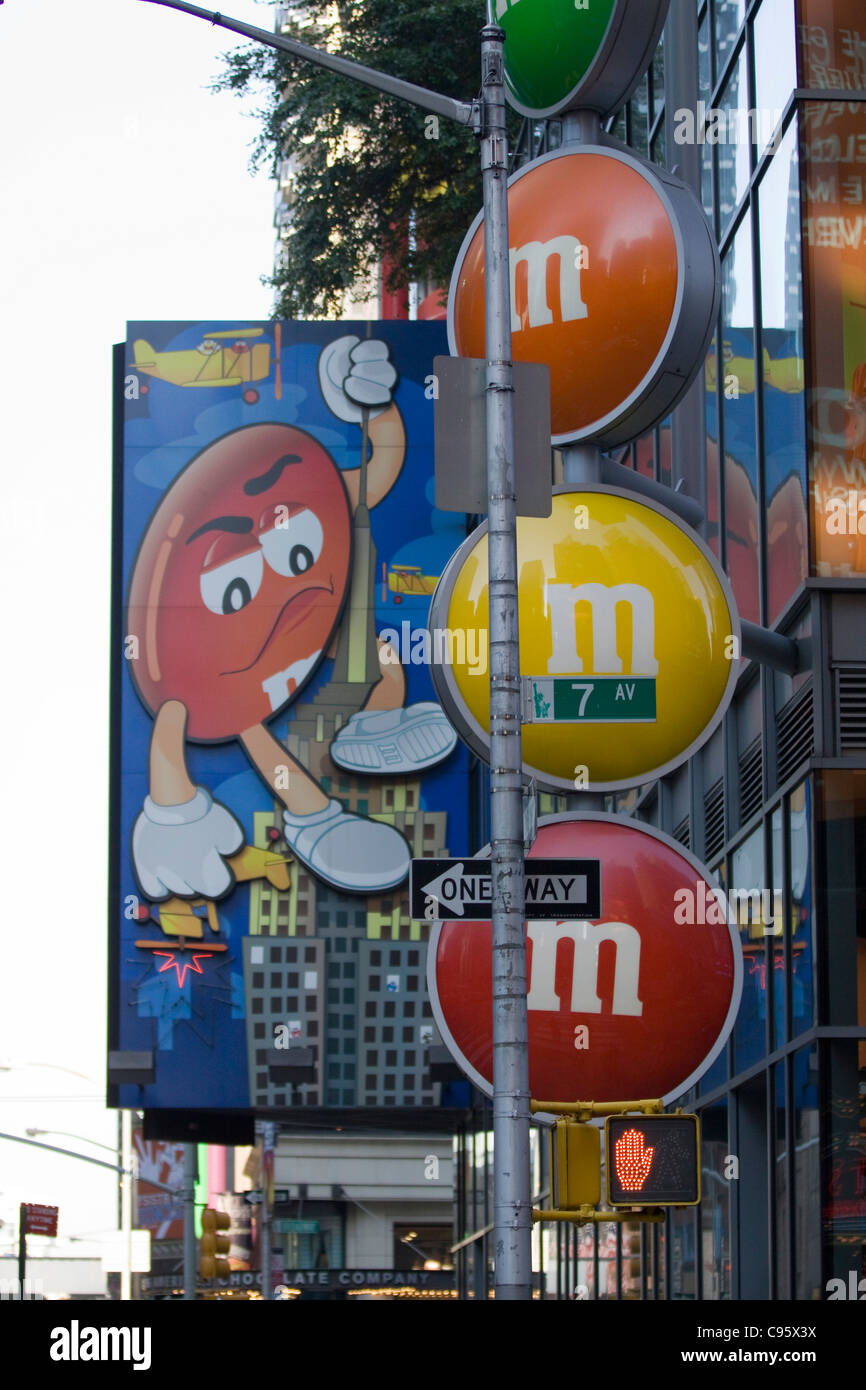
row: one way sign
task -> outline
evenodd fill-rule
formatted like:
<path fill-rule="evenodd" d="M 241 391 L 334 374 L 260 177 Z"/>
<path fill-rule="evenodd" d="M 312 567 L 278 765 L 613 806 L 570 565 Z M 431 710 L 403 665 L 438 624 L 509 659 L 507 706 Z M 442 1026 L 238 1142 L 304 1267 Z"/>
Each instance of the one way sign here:
<path fill-rule="evenodd" d="M 444 919 L 490 920 L 492 916 L 492 862 L 488 859 L 468 858 L 464 859 L 413 859 L 411 866 L 411 916 L 417 919 L 439 920 Z M 601 877 L 599 860 L 533 859 L 524 861 L 526 919 L 598 919 L 601 915 Z"/>

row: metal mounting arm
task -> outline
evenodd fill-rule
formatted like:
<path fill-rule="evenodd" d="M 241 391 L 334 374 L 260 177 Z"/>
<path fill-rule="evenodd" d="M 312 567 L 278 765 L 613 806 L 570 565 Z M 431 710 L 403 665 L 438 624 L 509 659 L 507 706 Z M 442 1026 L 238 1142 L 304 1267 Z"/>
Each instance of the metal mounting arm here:
<path fill-rule="evenodd" d="M 371 87 L 386 94 L 398 97 L 424 109 L 463 125 L 477 127 L 479 123 L 480 107 L 478 102 L 465 103 L 369 68 L 361 64 L 298 42 L 288 38 L 181 0 L 145 0 L 145 3 L 155 3 L 207 20 L 212 24 L 242 35 L 270 47 L 304 59 Z"/>

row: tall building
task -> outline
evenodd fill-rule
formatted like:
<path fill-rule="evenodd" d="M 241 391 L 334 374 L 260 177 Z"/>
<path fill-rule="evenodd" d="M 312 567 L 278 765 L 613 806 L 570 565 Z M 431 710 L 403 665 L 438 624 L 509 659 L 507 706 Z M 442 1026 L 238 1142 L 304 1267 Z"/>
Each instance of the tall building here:
<path fill-rule="evenodd" d="M 705 538 L 728 572 L 742 617 L 786 638 L 772 664 L 743 660 L 733 703 L 716 735 L 679 771 L 608 804 L 671 834 L 707 864 L 723 889 L 765 890 L 774 910 L 742 914 L 739 923 L 745 966 L 742 1004 L 727 1048 L 681 1105 L 700 1113 L 703 1136 L 702 1203 L 670 1214 L 662 1227 L 559 1230 L 549 1238 L 549 1255 L 561 1297 L 583 1285 L 591 1298 L 811 1300 L 842 1297 L 866 1272 L 866 202 L 866 28 L 861 0 L 674 0 L 653 69 L 609 128 L 643 155 L 678 171 L 699 193 L 718 240 L 722 269 L 721 314 L 703 373 L 673 417 L 627 450 L 622 462 L 705 501 Z M 515 162 L 558 144 L 558 122 L 525 123 Z"/>

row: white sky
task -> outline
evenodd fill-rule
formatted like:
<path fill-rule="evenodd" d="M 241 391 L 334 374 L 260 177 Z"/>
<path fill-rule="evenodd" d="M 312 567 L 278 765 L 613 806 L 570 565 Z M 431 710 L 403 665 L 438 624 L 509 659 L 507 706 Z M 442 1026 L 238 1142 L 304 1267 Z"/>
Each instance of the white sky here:
<path fill-rule="evenodd" d="M 137 0 L 6 0 L 0 9 L 0 467 L 5 496 L 0 504 L 3 657 L 0 699 L 4 737 L 0 782 L 4 876 L 0 945 L 0 1064 L 16 1063 L 13 1072 L 0 1071 L 0 1131 L 22 1134 L 27 1126 L 70 1131 L 111 1145 L 117 1132 L 115 1116 L 100 1099 L 105 1067 L 111 435 L 111 346 L 124 339 L 126 319 L 256 319 L 270 316 L 271 294 L 259 281 L 273 266 L 273 189 L 266 172 L 252 179 L 246 165 L 259 124 L 236 97 L 206 91 L 235 37 L 196 18 Z M 92 1235 L 116 1226 L 116 1178 L 92 1166 L 0 1140 L 0 1253 L 17 1239 L 17 1204 L 27 1201 L 59 1205 L 61 1236 Z M 227 0 L 223 13 L 270 30 L 273 10 L 252 0 Z M 109 1155 L 60 1136 L 46 1139 L 111 1161 Z M 50 1062 L 96 1079 L 93 1085 L 45 1065 Z M 51 1242 L 34 1236 L 30 1253 L 49 1252 Z M 100 1253 L 91 1242 L 69 1253 Z"/>

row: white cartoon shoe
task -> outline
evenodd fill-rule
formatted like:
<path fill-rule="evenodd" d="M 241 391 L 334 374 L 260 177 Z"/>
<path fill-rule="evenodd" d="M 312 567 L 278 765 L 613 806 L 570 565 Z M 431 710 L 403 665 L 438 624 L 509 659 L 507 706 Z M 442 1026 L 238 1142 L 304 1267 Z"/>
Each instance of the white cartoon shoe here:
<path fill-rule="evenodd" d="M 283 814 L 285 840 L 293 854 L 316 875 L 335 887 L 346 892 L 369 893 L 388 890 L 403 882 L 409 872 L 410 852 L 407 842 L 399 832 L 388 824 L 363 818 L 344 811 L 340 803 L 332 799 L 324 810 L 305 816 L 296 816 L 285 810 Z"/>
<path fill-rule="evenodd" d="M 458 737 L 436 702 L 423 702 L 404 708 L 380 711 L 361 711 L 353 715 L 337 735 L 329 750 L 332 761 L 347 770 L 368 774 L 385 773 L 411 773 L 431 767 L 443 760 L 455 747 Z"/>

